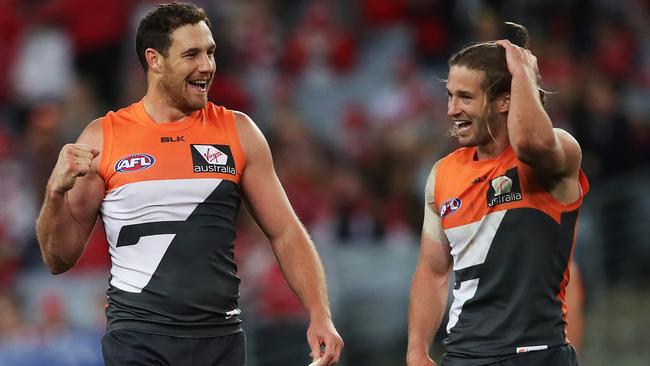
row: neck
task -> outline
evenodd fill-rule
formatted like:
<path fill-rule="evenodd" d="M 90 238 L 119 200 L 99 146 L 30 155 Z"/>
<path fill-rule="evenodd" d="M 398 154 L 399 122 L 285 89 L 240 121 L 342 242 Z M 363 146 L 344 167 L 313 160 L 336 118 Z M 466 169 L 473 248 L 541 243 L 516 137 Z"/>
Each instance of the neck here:
<path fill-rule="evenodd" d="M 171 105 L 168 97 L 159 92 L 155 87 L 153 88 L 150 87 L 143 99 L 144 109 L 151 119 L 157 123 L 166 123 L 178 121 L 189 115 L 189 113 L 186 113 Z"/>
<path fill-rule="evenodd" d="M 493 134 L 487 143 L 477 145 L 476 160 L 483 160 L 495 158 L 505 151 L 510 145 L 509 137 L 507 129 L 507 125 L 504 120 L 503 123 L 496 123 L 491 126 L 499 126 L 492 131 Z"/>
<path fill-rule="evenodd" d="M 497 141 L 490 141 L 490 143 L 477 146 L 476 155 L 477 160 L 484 160 L 491 159 L 495 158 L 505 151 L 510 145 L 509 141 L 506 139 L 505 141 L 501 141 L 500 142 L 498 138 Z"/>

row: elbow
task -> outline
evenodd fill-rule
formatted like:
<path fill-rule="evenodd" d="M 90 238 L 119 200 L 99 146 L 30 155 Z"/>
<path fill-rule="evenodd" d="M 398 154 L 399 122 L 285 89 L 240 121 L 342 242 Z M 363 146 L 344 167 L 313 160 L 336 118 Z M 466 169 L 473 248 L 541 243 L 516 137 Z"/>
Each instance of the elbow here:
<path fill-rule="evenodd" d="M 59 275 L 64 273 L 71 269 L 74 266 L 70 265 L 71 266 L 65 265 L 55 264 L 49 263 L 49 265 L 46 261 L 46 266 L 50 273 L 54 275 Z"/>
<path fill-rule="evenodd" d="M 43 253 L 42 258 L 43 256 L 43 261 L 46 267 L 51 274 L 56 275 L 63 274 L 69 270 L 75 265 L 76 261 L 69 262 L 57 257 Z"/>
<path fill-rule="evenodd" d="M 56 276 L 57 275 L 59 275 L 68 272 L 72 266 L 53 266 L 49 265 L 51 266 L 47 266 L 47 268 L 50 272 L 52 274 Z"/>
<path fill-rule="evenodd" d="M 49 272 L 53 275 L 59 275 L 64 273 L 68 271 L 70 269 L 68 268 L 61 268 L 49 266 L 48 267 Z"/>

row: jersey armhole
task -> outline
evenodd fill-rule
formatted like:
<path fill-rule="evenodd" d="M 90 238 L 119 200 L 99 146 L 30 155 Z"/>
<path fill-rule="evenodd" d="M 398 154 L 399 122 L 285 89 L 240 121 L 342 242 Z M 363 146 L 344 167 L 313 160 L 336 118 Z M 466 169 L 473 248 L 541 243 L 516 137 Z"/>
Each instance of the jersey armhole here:
<path fill-rule="evenodd" d="M 103 133 L 102 140 L 102 145 L 101 158 L 99 166 L 99 173 L 103 180 L 105 185 L 105 190 L 109 189 L 108 188 L 108 181 L 111 170 L 109 166 L 110 157 L 112 153 L 113 131 L 113 126 L 111 121 L 112 120 L 106 117 L 102 117 L 100 121 L 102 128 Z"/>
<path fill-rule="evenodd" d="M 443 167 L 448 159 L 440 159 L 434 166 L 435 171 L 434 182 L 433 198 L 434 200 L 433 202 L 435 205 L 439 215 L 440 211 L 440 204 L 438 200 L 440 196 L 440 190 L 442 185 L 440 181 L 441 179 L 442 172 L 444 169 Z"/>
<path fill-rule="evenodd" d="M 239 158 L 236 158 L 237 173 L 240 177 L 243 172 L 246 165 L 246 157 L 243 150 L 237 128 L 235 115 L 234 111 L 230 110 L 226 110 L 225 116 L 226 118 L 226 122 L 228 126 L 227 130 L 230 135 L 230 140 L 232 141 L 233 155 Z"/>

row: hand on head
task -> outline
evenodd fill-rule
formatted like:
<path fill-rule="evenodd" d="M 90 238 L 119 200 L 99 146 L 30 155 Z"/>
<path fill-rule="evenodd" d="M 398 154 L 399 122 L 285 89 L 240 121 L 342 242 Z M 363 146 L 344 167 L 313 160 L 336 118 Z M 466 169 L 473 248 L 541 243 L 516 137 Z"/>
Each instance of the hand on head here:
<path fill-rule="evenodd" d="M 539 79 L 539 72 L 536 55 L 535 57 L 530 50 L 518 46 L 505 39 L 496 41 L 496 44 L 505 49 L 507 66 L 512 76 L 523 75 L 530 78 L 537 83 Z"/>

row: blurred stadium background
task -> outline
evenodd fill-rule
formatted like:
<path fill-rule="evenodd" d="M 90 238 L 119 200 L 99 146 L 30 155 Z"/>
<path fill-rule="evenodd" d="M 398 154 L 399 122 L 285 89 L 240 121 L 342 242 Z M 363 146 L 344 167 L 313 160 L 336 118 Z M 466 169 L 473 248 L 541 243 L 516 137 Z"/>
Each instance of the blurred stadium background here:
<path fill-rule="evenodd" d="M 341 366 L 389 366 L 405 364 L 407 297 L 417 255 L 423 185 L 431 165 L 456 145 L 447 135 L 445 79 L 447 58 L 467 42 L 498 38 L 498 26 L 504 19 L 521 23 L 530 29 L 545 88 L 555 92 L 547 108 L 556 126 L 569 130 L 583 146 L 583 166 L 592 184 L 580 221 L 576 257 L 585 281 L 585 334 L 581 354 L 584 365 L 647 365 L 650 360 L 650 224 L 650 3 L 643 0 L 532 0 L 512 2 L 493 0 L 277 0 L 196 0 L 211 16 L 217 48 L 217 74 L 210 94 L 213 102 L 246 112 L 260 125 L 270 142 L 279 175 L 298 214 L 313 235 L 326 267 L 335 322 L 346 342 Z M 144 0 L 0 0 L 0 365 L 102 365 L 98 343 L 104 328 L 103 310 L 108 270 L 106 243 L 93 237 L 78 267 L 56 278 L 43 267 L 34 233 L 34 223 L 48 177 L 62 145 L 74 140 L 90 120 L 142 98 L 146 83 L 134 52 L 134 34 L 140 17 L 157 2 Z M 243 209 L 237 243 L 237 259 L 242 280 L 241 301 L 249 345 L 249 366 L 307 364 L 306 317 L 283 279 L 262 234 Z"/>

